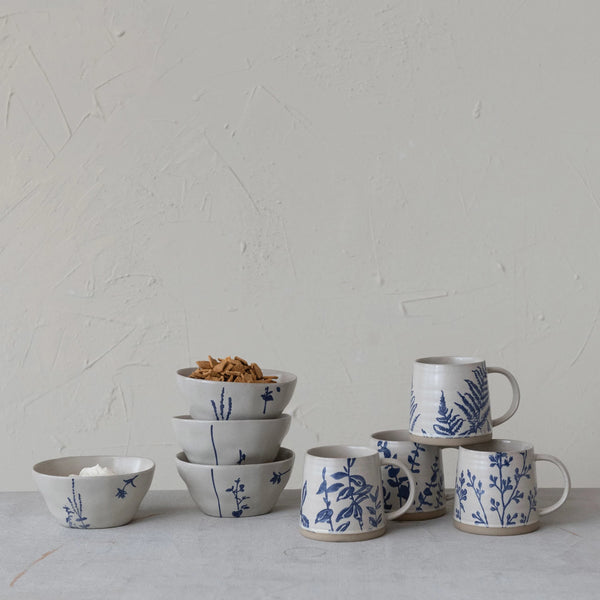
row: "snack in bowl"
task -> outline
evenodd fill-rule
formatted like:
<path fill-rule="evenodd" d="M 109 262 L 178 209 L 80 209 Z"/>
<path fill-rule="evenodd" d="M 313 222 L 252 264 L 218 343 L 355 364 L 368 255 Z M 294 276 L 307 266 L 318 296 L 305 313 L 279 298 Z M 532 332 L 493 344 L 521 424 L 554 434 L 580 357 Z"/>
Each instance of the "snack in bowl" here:
<path fill-rule="evenodd" d="M 220 358 L 216 359 L 209 355 L 207 361 L 196 361 L 198 368 L 189 375 L 191 378 L 215 381 L 225 381 L 247 383 L 272 383 L 277 380 L 277 376 L 265 376 L 259 366 L 255 363 L 249 363 L 241 357 L 236 356 L 232 359 L 229 355 L 225 360 Z"/>

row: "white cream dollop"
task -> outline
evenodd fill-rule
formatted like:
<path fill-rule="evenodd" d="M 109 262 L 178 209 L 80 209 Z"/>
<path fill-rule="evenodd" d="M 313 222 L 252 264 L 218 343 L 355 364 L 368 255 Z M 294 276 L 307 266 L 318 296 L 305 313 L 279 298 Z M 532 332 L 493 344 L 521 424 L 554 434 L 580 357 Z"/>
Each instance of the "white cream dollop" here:
<path fill-rule="evenodd" d="M 104 467 L 98 464 L 94 465 L 96 466 L 90 467 L 85 467 L 80 470 L 79 476 L 89 477 L 98 476 L 104 476 L 115 475 L 114 471 L 107 467 Z"/>

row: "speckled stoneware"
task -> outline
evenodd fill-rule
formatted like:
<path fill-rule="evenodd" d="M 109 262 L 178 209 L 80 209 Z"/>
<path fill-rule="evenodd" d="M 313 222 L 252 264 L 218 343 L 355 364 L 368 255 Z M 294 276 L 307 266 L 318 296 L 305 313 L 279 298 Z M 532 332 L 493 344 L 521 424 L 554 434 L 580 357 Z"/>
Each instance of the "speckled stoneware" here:
<path fill-rule="evenodd" d="M 216 465 L 228 465 L 261 463 L 273 461 L 278 453 L 282 440 L 289 430 L 292 416 L 284 414 L 279 417 L 268 419 L 216 421 L 206 421 L 193 419 L 188 415 L 173 417 L 172 422 L 177 442 L 183 450 L 189 462 Z"/>
<path fill-rule="evenodd" d="M 278 500 L 290 477 L 294 461 L 294 453 L 286 448 L 281 448 L 275 460 L 267 463 L 243 465 L 206 465 L 190 463 L 183 452 L 178 453 L 176 457 L 177 470 L 185 483 L 192 498 L 203 512 L 213 517 L 232 517 L 236 518 L 260 515 L 270 512 Z"/>
<path fill-rule="evenodd" d="M 311 448 L 305 455 L 303 484 L 301 490 L 300 531 L 303 536 L 322 541 L 349 542 L 371 539 L 384 534 L 386 526 L 386 519 L 394 519 L 407 511 L 414 498 L 414 480 L 407 466 L 395 459 L 382 457 L 375 449 L 359 446 L 334 445 Z M 390 465 L 403 471 L 409 482 L 410 490 L 406 505 L 390 513 L 384 514 L 381 471 L 381 464 Z"/>
<path fill-rule="evenodd" d="M 535 454 L 533 444 L 512 440 L 494 440 L 458 449 L 458 454 L 455 489 L 454 524 L 458 529 L 471 533 L 490 535 L 513 535 L 531 532 L 539 527 L 539 517 L 555 511 L 566 501 L 570 488 L 570 479 L 566 468 L 560 460 L 553 456 L 545 454 Z M 537 506 L 537 490 L 536 461 L 547 461 L 553 463 L 559 468 L 564 480 L 564 488 L 560 499 L 550 506 L 541 508 Z"/>
<path fill-rule="evenodd" d="M 43 497 L 50 512 L 63 526 L 78 529 L 108 528 L 123 525 L 131 521 L 151 484 L 155 468 L 154 462 L 147 458 L 112 456 L 74 456 L 47 460 L 33 466 L 33 477 Z M 85 467 L 91 467 L 97 464 L 110 468 L 116 475 L 89 477 L 76 475 Z"/>
<path fill-rule="evenodd" d="M 519 404 L 520 396 L 519 387 L 513 375 L 505 369 L 498 367 L 487 367 L 483 359 L 468 357 L 443 356 L 417 359 L 414 363 L 409 418 L 411 440 L 425 444 L 452 447 L 485 441 L 492 438 L 492 428 L 506 421 L 515 414 Z M 511 385 L 513 394 L 510 408 L 501 416 L 492 420 L 488 385 L 487 373 L 500 373 L 507 377 Z"/>
<path fill-rule="evenodd" d="M 383 457 L 399 459 L 408 466 L 415 482 L 415 490 L 414 499 L 407 511 L 397 519 L 401 520 L 424 520 L 438 517 L 446 514 L 446 493 L 444 487 L 444 471 L 442 459 L 442 449 L 438 446 L 425 445 L 410 440 L 408 430 L 389 430 L 372 433 L 369 445 L 377 450 Z M 384 508 L 386 512 L 395 511 L 406 503 L 410 492 L 408 478 L 395 466 L 386 465 L 381 467 L 382 473 Z"/>
<path fill-rule="evenodd" d="M 196 368 L 186 368 L 177 371 L 177 385 L 182 395 L 188 402 L 190 408 L 189 413 L 192 418 L 202 420 L 218 420 L 261 419 L 276 417 L 281 415 L 291 399 L 295 388 L 297 379 L 294 374 L 282 371 L 262 369 L 264 375 L 277 376 L 277 380 L 272 383 L 255 383 L 223 382 L 195 379 L 188 377 Z"/>

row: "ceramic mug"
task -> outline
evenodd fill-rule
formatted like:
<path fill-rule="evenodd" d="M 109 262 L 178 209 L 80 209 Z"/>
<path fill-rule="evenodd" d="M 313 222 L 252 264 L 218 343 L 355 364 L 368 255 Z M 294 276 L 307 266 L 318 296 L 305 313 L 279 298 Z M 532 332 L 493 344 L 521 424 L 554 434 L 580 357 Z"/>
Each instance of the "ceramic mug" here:
<path fill-rule="evenodd" d="M 446 494 L 444 486 L 444 471 L 442 459 L 442 449 L 438 446 L 425 445 L 410 440 L 408 430 L 389 430 L 372 433 L 370 440 L 370 446 L 376 449 L 385 458 L 399 459 L 408 466 L 415 482 L 414 500 L 405 513 L 398 517 L 399 520 L 425 520 L 441 516 L 446 513 Z M 381 467 L 384 504 L 384 511 L 394 511 L 407 504 L 410 488 L 407 477 L 401 473 L 397 466 L 386 465 Z"/>
<path fill-rule="evenodd" d="M 527 442 L 508 440 L 493 440 L 466 447 L 459 447 L 456 473 L 454 525 L 465 532 L 489 535 L 513 535 L 531 532 L 539 527 L 539 517 L 558 509 L 565 501 L 570 489 L 570 479 L 566 468 L 560 460 L 553 456 L 545 454 L 535 454 L 533 445 Z M 564 488 L 560 499 L 550 506 L 541 508 L 537 506 L 537 490 L 536 461 L 547 461 L 553 463 L 559 468 L 564 480 Z"/>
<path fill-rule="evenodd" d="M 410 438 L 414 441 L 426 444 L 450 447 L 485 441 L 492 438 L 492 427 L 501 424 L 514 415 L 519 405 L 520 393 L 517 381 L 508 370 L 498 367 L 487 367 L 485 361 L 479 358 L 446 356 L 417 359 L 414 363 L 409 417 L 410 427 Z M 511 385 L 513 394 L 511 405 L 505 414 L 492 420 L 487 377 L 488 373 L 500 373 L 507 377 Z"/>
<path fill-rule="evenodd" d="M 381 457 L 377 450 L 359 446 L 333 445 L 312 448 L 306 452 L 304 466 L 304 480 L 301 492 L 300 531 L 305 537 L 323 541 L 356 541 L 374 538 L 384 534 L 387 519 L 393 519 L 407 511 L 413 501 L 415 487 L 414 480 L 409 468 L 400 461 Z M 381 464 L 392 465 L 402 470 L 408 478 L 410 489 L 406 504 L 394 512 L 384 514 L 381 472 Z"/>

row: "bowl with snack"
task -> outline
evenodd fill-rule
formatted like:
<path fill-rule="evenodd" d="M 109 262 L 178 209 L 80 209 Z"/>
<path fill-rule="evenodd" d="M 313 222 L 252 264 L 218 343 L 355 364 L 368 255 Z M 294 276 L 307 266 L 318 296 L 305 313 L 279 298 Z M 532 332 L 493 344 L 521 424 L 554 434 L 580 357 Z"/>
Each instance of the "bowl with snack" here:
<path fill-rule="evenodd" d="M 65 527 L 79 529 L 109 528 L 124 525 L 132 520 L 151 484 L 155 468 L 154 462 L 148 458 L 116 456 L 69 456 L 39 462 L 33 466 L 33 478 L 51 514 Z"/>
<path fill-rule="evenodd" d="M 281 447 L 274 461 L 257 464 L 227 465 L 210 465 L 190 463 L 183 451 L 176 455 L 176 464 L 178 472 L 185 483 L 193 500 L 203 512 L 211 516 L 236 518 L 260 515 L 270 512 L 277 502 L 291 475 L 295 456 L 292 450 Z"/>
<path fill-rule="evenodd" d="M 182 415 L 171 418 L 176 440 L 190 462 L 205 464 L 226 465 L 264 463 L 275 459 L 283 439 L 289 430 L 292 416 L 284 413 L 280 416 L 267 419 L 224 420 L 202 420 L 194 419 L 189 415 Z"/>
<path fill-rule="evenodd" d="M 197 367 L 178 369 L 177 374 L 177 383 L 179 391 L 188 402 L 190 415 L 193 419 L 218 421 L 225 420 L 266 419 L 280 416 L 290 401 L 295 388 L 297 379 L 293 373 L 269 369 L 262 369 L 255 363 L 250 363 L 240 357 L 217 359 L 209 356 L 207 361 L 197 361 Z"/>

